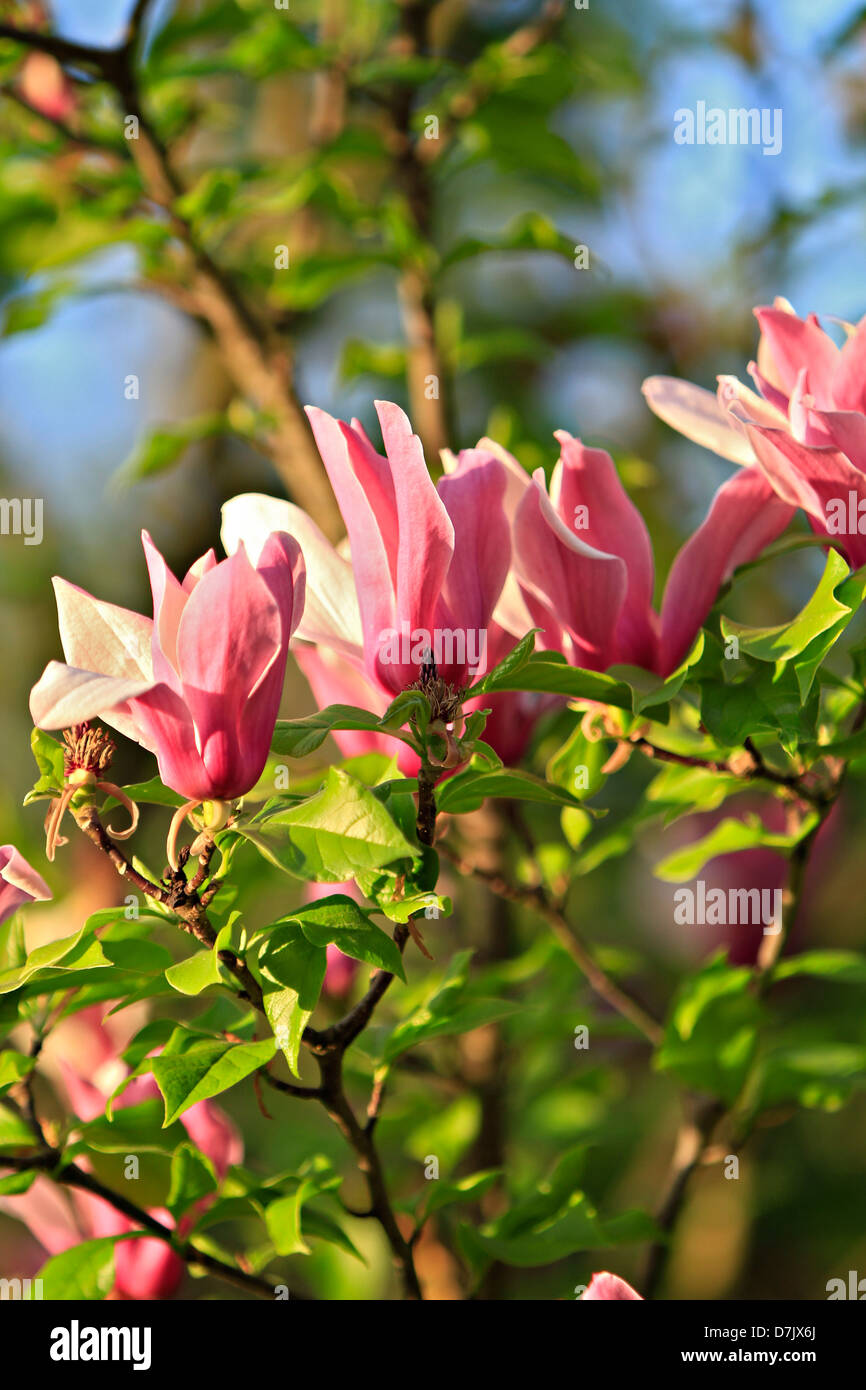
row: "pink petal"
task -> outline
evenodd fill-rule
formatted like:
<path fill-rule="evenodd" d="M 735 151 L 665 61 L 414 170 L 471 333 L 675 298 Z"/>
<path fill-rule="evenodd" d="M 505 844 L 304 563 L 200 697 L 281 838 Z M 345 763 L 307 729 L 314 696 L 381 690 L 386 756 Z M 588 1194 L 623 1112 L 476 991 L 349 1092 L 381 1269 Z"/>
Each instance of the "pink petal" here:
<path fill-rule="evenodd" d="M 8 844 L 0 847 L 0 923 L 6 920 L 22 905 L 31 901 L 44 901 L 52 898 L 51 891 L 41 877 L 18 850 L 15 846 Z"/>
<path fill-rule="evenodd" d="M 155 679 L 168 685 L 180 694 L 180 683 L 177 648 L 179 626 L 189 595 L 173 574 L 147 532 L 143 530 L 142 537 L 153 597 L 154 619 L 152 645 L 153 667 Z"/>
<path fill-rule="evenodd" d="M 546 615 L 566 628 L 575 644 L 575 664 L 602 671 L 616 659 L 614 635 L 628 587 L 627 569 L 621 557 L 592 549 L 564 524 L 546 493 L 543 469 L 538 469 L 518 511 L 513 537 L 516 568 L 531 610 Z"/>
<path fill-rule="evenodd" d="M 141 683 L 141 689 L 153 682 L 153 666 L 151 653 L 153 625 L 151 619 L 121 607 L 96 599 L 77 586 L 56 576 L 53 581 L 58 611 L 58 622 L 63 652 L 68 666 Z M 136 741 L 141 741 L 133 719 L 123 704 L 117 704 L 104 718 L 113 728 Z"/>
<path fill-rule="evenodd" d="M 419 438 L 412 433 L 408 418 L 398 406 L 388 402 L 375 402 L 394 484 L 399 530 L 396 593 L 395 627 L 407 622 L 411 630 L 421 629 L 431 631 L 436 627 L 436 610 L 454 552 L 454 530 L 445 507 L 429 475 Z M 379 677 L 397 691 L 417 678 L 417 670 L 411 667 L 407 669 L 382 666 Z"/>
<path fill-rule="evenodd" d="M 833 381 L 839 358 L 839 349 L 823 330 L 814 314 L 803 321 L 794 314 L 778 308 L 761 307 L 755 310 L 762 334 L 778 372 L 782 389 L 790 395 L 794 388 L 799 370 L 805 366 L 808 370 L 811 390 L 818 406 L 830 408 L 834 405 L 833 392 Z"/>
<path fill-rule="evenodd" d="M 47 1178 L 39 1175 L 25 1194 L 0 1198 L 0 1209 L 23 1223 L 37 1242 L 51 1255 L 58 1254 L 80 1243 L 86 1236 L 77 1219 L 75 1209 L 65 1193 Z"/>
<path fill-rule="evenodd" d="M 267 538 L 274 531 L 285 531 L 300 543 L 306 571 L 304 610 L 296 631 L 299 638 L 327 645 L 352 656 L 361 653 L 363 641 L 360 614 L 351 563 L 337 551 L 303 510 L 290 503 L 258 494 L 241 494 L 223 505 L 222 539 L 226 552 L 231 555 L 242 541 L 254 565 Z"/>
<path fill-rule="evenodd" d="M 655 651 L 655 616 L 652 610 L 654 578 L 654 563 L 650 539 L 642 517 L 623 488 L 611 456 L 603 450 L 588 448 L 565 431 L 556 431 L 556 437 L 561 446 L 561 467 L 556 475 L 559 495 L 550 497 L 559 515 L 568 526 L 574 526 L 579 508 L 586 507 L 588 526 L 578 532 L 580 539 L 595 550 L 619 556 L 627 566 L 628 586 L 616 633 L 617 660 L 651 668 Z"/>
<path fill-rule="evenodd" d="M 229 799 L 251 789 L 263 769 L 269 749 L 284 675 L 288 636 L 284 640 L 280 608 L 263 578 L 255 571 L 242 548 L 202 578 L 189 598 L 181 620 L 177 641 L 178 663 L 186 703 L 195 726 L 197 743 L 216 797 Z M 277 682 L 268 680 L 264 702 L 252 701 L 258 686 L 276 665 Z"/>
<path fill-rule="evenodd" d="M 581 1301 L 620 1300 L 634 1300 L 643 1301 L 642 1297 L 625 1281 L 618 1276 L 607 1272 L 593 1274 L 590 1284 L 586 1290 L 581 1296 Z"/>
<path fill-rule="evenodd" d="M 753 455 L 746 436 L 720 407 L 716 397 L 712 392 L 678 379 L 664 376 L 655 376 L 644 381 L 642 389 L 650 409 L 667 424 L 690 440 L 738 464 L 748 464 L 753 461 Z"/>
<path fill-rule="evenodd" d="M 211 548 L 190 566 L 182 583 L 182 587 L 187 594 L 191 592 L 201 577 L 215 567 L 218 563 L 214 550 Z"/>
<path fill-rule="evenodd" d="M 181 1122 L 195 1145 L 213 1162 L 218 1178 L 223 1179 L 229 1167 L 239 1164 L 243 1160 L 244 1144 L 238 1130 L 226 1114 L 210 1101 L 204 1100 L 190 1107 L 181 1118 Z"/>
<path fill-rule="evenodd" d="M 833 384 L 833 403 L 840 410 L 862 412 L 866 411 L 866 317 L 864 317 L 843 345 L 839 357 Z"/>
<path fill-rule="evenodd" d="M 396 519 L 391 525 L 387 537 L 383 535 L 372 501 L 356 473 L 356 466 L 361 467 L 364 457 L 357 437 L 347 426 L 320 410 L 308 406 L 307 412 L 318 447 L 333 487 L 348 532 L 363 633 L 365 655 L 372 675 L 375 671 L 375 660 L 381 633 L 395 624 L 396 596 L 391 563 L 395 552 Z"/>
<path fill-rule="evenodd" d="M 127 702 L 151 688 L 153 682 L 116 677 L 78 669 L 56 662 L 50 662 L 30 694 L 30 710 L 34 725 L 44 729 L 64 729 L 98 717 L 118 728 L 117 710 L 125 711 L 124 722 L 132 737 L 150 747 Z"/>
<path fill-rule="evenodd" d="M 499 460 L 481 451 L 468 450 L 461 453 L 457 469 L 439 481 L 438 491 L 453 526 L 454 549 L 443 592 L 445 610 L 437 614 L 437 626 L 449 626 L 448 619 L 473 636 L 472 649 L 477 653 L 486 647 L 486 632 L 510 565 L 511 553 L 510 529 L 503 506 L 506 483 L 505 469 Z M 444 669 L 438 673 L 456 685 L 464 684 L 469 670 L 465 667 L 451 671 Z"/>
<path fill-rule="evenodd" d="M 134 715 L 156 754 L 160 776 L 164 784 L 186 798 L 203 800 L 221 797 L 203 760 L 197 744 L 197 733 L 187 703 L 167 685 L 160 684 L 130 702 Z"/>
<path fill-rule="evenodd" d="M 662 606 L 659 672 L 666 675 L 675 668 L 687 653 L 715 600 L 719 590 L 737 566 L 753 559 L 785 529 L 793 515 L 793 507 L 775 496 L 767 480 L 757 468 L 743 468 L 725 482 L 715 494 L 706 519 L 680 550 L 673 564 L 666 586 Z"/>

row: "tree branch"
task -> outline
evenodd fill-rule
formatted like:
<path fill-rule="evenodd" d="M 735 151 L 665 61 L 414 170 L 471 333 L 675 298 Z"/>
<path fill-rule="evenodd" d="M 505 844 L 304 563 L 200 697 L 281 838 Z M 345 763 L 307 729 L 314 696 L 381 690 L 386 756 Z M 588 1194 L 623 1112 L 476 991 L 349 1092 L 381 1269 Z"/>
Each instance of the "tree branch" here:
<path fill-rule="evenodd" d="M 116 90 L 124 114 L 137 118 L 138 135 L 124 142 L 141 175 L 145 195 L 168 215 L 172 229 L 187 253 L 191 295 L 197 317 L 204 321 L 215 339 L 230 378 L 274 423 L 267 436 L 269 453 L 291 497 L 313 517 L 331 541 L 339 538 L 345 528 L 292 380 L 292 365 L 289 347 L 255 319 L 227 273 L 212 258 L 189 220 L 178 212 L 176 202 L 185 190 L 173 167 L 169 153 L 144 113 L 134 65 L 134 49 L 139 25 L 147 6 L 137 3 L 126 41 L 116 48 L 100 49 L 0 23 L 0 35 L 49 54 L 64 65 L 93 71 Z"/>
<path fill-rule="evenodd" d="M 62 1159 L 58 1151 L 50 1149 L 25 1157 L 3 1154 L 0 1158 L 0 1166 L 20 1172 L 36 1170 L 44 1172 L 59 1184 L 87 1192 L 102 1199 L 141 1228 L 141 1236 L 148 1235 L 165 1242 L 185 1264 L 199 1266 L 236 1287 L 262 1297 L 273 1298 L 274 1288 L 267 1281 L 234 1268 L 208 1253 L 197 1250 L 192 1241 L 178 1241 L 176 1232 L 122 1195 L 107 1187 L 91 1174 L 73 1163 L 58 1167 Z"/>
<path fill-rule="evenodd" d="M 608 975 L 575 929 L 568 923 L 561 910 L 549 900 L 543 889 L 511 885 L 502 875 L 467 862 L 445 844 L 439 844 L 441 849 L 461 873 L 482 879 L 496 895 L 534 911 L 546 921 L 563 947 L 584 975 L 594 992 L 612 1008 L 636 1027 L 654 1047 L 659 1045 L 664 1035 L 661 1025 L 640 1002 L 621 987 Z"/>

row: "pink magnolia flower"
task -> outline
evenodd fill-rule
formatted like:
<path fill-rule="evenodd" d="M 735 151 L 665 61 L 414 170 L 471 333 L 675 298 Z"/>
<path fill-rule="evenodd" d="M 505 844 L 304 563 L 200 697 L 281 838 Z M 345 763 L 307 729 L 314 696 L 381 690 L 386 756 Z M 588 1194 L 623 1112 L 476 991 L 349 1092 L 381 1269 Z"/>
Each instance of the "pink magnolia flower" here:
<path fill-rule="evenodd" d="M 303 610 L 305 574 L 300 548 L 291 536 L 274 532 L 264 540 L 254 567 L 243 548 L 219 564 L 212 549 L 192 566 L 181 583 L 176 579 L 146 532 L 142 534 L 153 596 L 154 620 L 104 602 L 61 579 L 54 579 L 63 649 L 68 665 L 51 661 L 31 694 L 31 715 L 38 726 L 50 729 L 79 725 L 98 716 L 155 753 L 163 782 L 195 803 L 206 800 L 228 801 L 249 791 L 261 774 L 268 754 L 282 691 L 289 641 Z"/>
<path fill-rule="evenodd" d="M 542 645 L 562 651 L 575 666 L 602 671 L 615 664 L 632 664 L 666 676 L 687 654 L 722 585 L 738 565 L 752 559 L 787 526 L 794 509 L 777 498 L 759 469 L 743 469 L 717 491 L 705 520 L 677 555 L 666 584 L 660 614 L 653 609 L 654 564 L 650 539 L 643 519 L 622 486 L 611 458 L 605 451 L 587 447 L 564 431 L 559 431 L 561 454 L 547 492 L 543 470 L 538 469 L 525 487 L 514 524 L 515 571 L 530 615 L 543 630 Z"/>
<path fill-rule="evenodd" d="M 51 1039 L 60 1054 L 61 1081 L 71 1111 L 85 1123 L 103 1114 L 107 1099 L 129 1071 L 117 1053 L 129 1039 L 119 1016 L 100 1021 L 101 1008 L 86 1008 L 58 1028 Z M 85 1240 L 124 1234 L 137 1227 L 102 1198 L 80 1190 L 65 1189 L 40 1175 L 25 1194 L 0 1199 L 3 1209 L 21 1221 L 49 1255 L 58 1254 Z M 115 1247 L 115 1281 L 111 1295 L 117 1298 L 144 1300 L 169 1298 L 178 1288 L 184 1273 L 184 1264 L 165 1242 L 151 1236 L 119 1241 Z M 228 1117 L 211 1101 L 202 1101 L 190 1108 L 180 1119 L 191 1140 L 212 1161 L 218 1179 L 243 1158 L 243 1142 Z M 117 1109 L 160 1097 L 154 1078 L 144 1076 L 134 1079 L 114 1103 Z M 170 1212 L 154 1207 L 150 1213 L 168 1227 L 174 1224 Z M 181 1222 L 181 1231 L 193 1221 L 189 1213 Z"/>
<path fill-rule="evenodd" d="M 618 1276 L 607 1272 L 593 1273 L 590 1284 L 581 1296 L 581 1300 L 585 1301 L 602 1300 L 634 1300 L 643 1301 L 642 1297 L 625 1281 Z"/>
<path fill-rule="evenodd" d="M 773 306 L 755 309 L 761 331 L 757 359 L 747 366 L 757 390 L 752 390 L 733 376 L 720 376 L 717 395 L 691 384 L 657 376 L 645 381 L 643 391 L 652 410 L 680 433 L 732 461 L 757 469 L 769 482 L 777 496 L 790 505 L 803 508 L 815 533 L 830 538 L 856 567 L 866 561 L 866 317 L 856 326 L 842 324 L 848 339 L 840 349 L 813 314 L 801 320 L 786 301 L 778 298 Z"/>
<path fill-rule="evenodd" d="M 320 410 L 309 409 L 311 423 L 347 528 L 349 547 L 334 548 L 305 513 L 292 504 L 252 493 L 234 497 L 223 509 L 223 543 L 230 554 L 242 543 L 255 556 L 266 535 L 275 528 L 289 530 L 299 540 L 307 567 L 307 598 L 294 653 L 320 704 L 349 703 L 381 714 L 397 694 L 417 682 L 428 654 L 434 658 L 438 675 L 458 689 L 490 667 L 532 623 L 516 631 L 501 623 L 498 605 L 508 576 L 511 546 L 507 499 L 513 487 L 502 458 L 489 442 L 443 459 L 447 474 L 434 485 L 408 418 L 395 404 L 377 402 L 386 455 L 377 454 L 358 421 L 345 425 Z M 386 745 L 376 732 L 337 733 L 341 749 L 350 756 Z M 518 729 L 499 719 L 509 755 L 527 735 L 531 721 L 524 716 Z"/>
<path fill-rule="evenodd" d="M 0 924 L 7 920 L 19 907 L 28 902 L 49 900 L 52 896 L 51 891 L 40 876 L 12 844 L 0 846 Z"/>

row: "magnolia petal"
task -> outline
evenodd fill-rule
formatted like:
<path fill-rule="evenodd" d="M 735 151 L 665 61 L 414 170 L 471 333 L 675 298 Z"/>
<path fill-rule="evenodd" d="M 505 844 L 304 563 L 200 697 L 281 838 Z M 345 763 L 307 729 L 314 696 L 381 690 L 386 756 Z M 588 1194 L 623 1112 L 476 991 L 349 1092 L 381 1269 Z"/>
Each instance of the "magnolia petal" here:
<path fill-rule="evenodd" d="M 793 391 L 799 371 L 804 367 L 808 368 L 810 388 L 818 407 L 832 408 L 834 404 L 833 385 L 840 354 L 836 345 L 821 327 L 814 314 L 803 320 L 786 309 L 763 307 L 755 309 L 761 332 L 779 376 L 779 385 L 788 395 Z"/>
<path fill-rule="evenodd" d="M 30 901 L 46 901 L 52 898 L 51 891 L 37 872 L 12 844 L 0 846 L 0 924 L 21 906 Z"/>
<path fill-rule="evenodd" d="M 480 451 L 466 450 L 461 453 L 457 470 L 440 481 L 438 489 L 454 529 L 454 552 L 443 593 L 445 603 L 461 629 L 476 633 L 476 651 L 486 631 L 510 566 L 511 556 L 510 530 L 503 506 L 505 487 L 505 470 L 499 460 Z M 458 674 L 454 683 L 464 684 L 466 671 Z M 444 679 L 453 679 L 445 672 Z"/>
<path fill-rule="evenodd" d="M 626 566 L 620 558 L 594 549 L 587 545 L 568 529 L 553 507 L 545 489 L 544 471 L 538 469 L 519 509 L 514 529 L 514 543 L 518 574 L 534 615 L 549 614 L 552 620 L 565 626 L 575 643 L 577 663 L 595 669 L 604 669 L 615 660 L 615 633 L 628 585 Z M 540 607 L 540 614 L 532 602 L 533 598 Z"/>
<path fill-rule="evenodd" d="M 395 624 L 395 591 L 388 548 L 369 498 L 352 465 L 350 450 L 357 453 L 357 439 L 349 428 L 323 411 L 308 406 L 307 412 L 317 445 L 332 484 L 348 533 L 363 635 L 363 645 L 369 669 L 373 673 L 381 633 Z"/>
<path fill-rule="evenodd" d="M 625 491 L 610 455 L 605 450 L 589 448 L 565 431 L 557 431 L 556 436 L 561 448 L 561 467 L 558 471 L 557 513 L 567 526 L 577 528 L 580 521 L 579 537 L 599 552 L 619 556 L 626 566 L 628 587 L 617 630 L 618 660 L 644 666 L 652 663 L 656 638 L 653 608 L 654 560 L 649 534 L 640 513 Z"/>
<path fill-rule="evenodd" d="M 52 661 L 46 667 L 40 679 L 30 693 L 30 712 L 35 726 L 46 729 L 65 729 L 98 717 L 117 727 L 117 710 L 131 699 L 141 695 L 152 687 L 154 681 L 135 680 L 100 674 Z M 132 729 L 131 736 L 142 743 L 141 731 L 133 716 L 124 720 Z"/>
<path fill-rule="evenodd" d="M 635 1291 L 629 1284 L 618 1276 L 608 1272 L 593 1273 L 590 1284 L 581 1296 L 581 1301 L 624 1300 L 634 1300 L 643 1301 L 642 1296 Z"/>
<path fill-rule="evenodd" d="M 63 652 L 69 666 L 139 682 L 153 683 L 152 642 L 153 624 L 151 618 L 95 598 L 82 589 L 56 576 L 53 581 L 58 612 L 58 622 Z M 143 742 L 128 711 L 119 706 L 103 717 L 108 724 L 126 737 Z"/>
<path fill-rule="evenodd" d="M 294 537 L 300 545 L 306 569 L 306 582 L 303 614 L 296 630 L 299 638 L 333 647 L 354 657 L 362 650 L 363 641 L 360 614 L 351 563 L 338 553 L 307 513 L 292 503 L 260 494 L 240 494 L 223 505 L 222 541 L 227 553 L 232 555 L 242 541 L 255 565 L 267 538 L 273 531 L 283 531 Z"/>
<path fill-rule="evenodd" d="M 713 393 L 690 383 L 666 376 L 654 376 L 644 381 L 642 391 L 651 410 L 666 423 L 692 441 L 733 462 L 744 465 L 754 462 L 754 455 L 744 434 L 725 414 Z"/>
<path fill-rule="evenodd" d="M 435 626 L 435 613 L 454 551 L 454 529 L 443 502 L 428 472 L 420 439 L 412 431 L 410 422 L 404 412 L 392 402 L 376 401 L 376 406 L 394 485 L 399 529 L 396 593 L 396 622 L 407 621 L 411 628 L 430 629 Z"/>
<path fill-rule="evenodd" d="M 662 606 L 660 650 L 658 667 L 660 674 L 668 675 L 686 655 L 715 600 L 720 587 L 728 580 L 736 567 L 754 558 L 784 530 L 793 516 L 793 507 L 776 497 L 769 482 L 757 468 L 745 468 L 734 474 L 716 492 L 705 521 L 680 550 L 674 561 L 665 589 Z"/>
<path fill-rule="evenodd" d="M 166 683 L 180 693 L 180 680 L 177 646 L 180 622 L 190 595 L 196 589 L 194 584 L 188 593 L 174 575 L 147 532 L 142 530 L 142 538 L 153 598 L 154 620 L 152 654 L 155 681 Z"/>
<path fill-rule="evenodd" d="M 189 799 L 206 800 L 221 797 L 221 792 L 215 785 L 204 763 L 198 746 L 196 729 L 186 703 L 172 688 L 164 684 L 159 684 L 130 702 L 137 722 L 148 737 L 156 754 L 161 779 L 166 786 Z"/>
<path fill-rule="evenodd" d="M 228 800 L 249 790 L 260 774 L 268 753 L 284 675 L 288 633 L 284 642 L 281 609 L 264 579 L 252 566 L 242 548 L 203 577 L 187 600 L 177 636 L 177 652 L 183 697 L 195 726 L 198 748 L 212 784 L 211 796 Z M 269 728 L 257 705 L 250 711 L 251 698 L 274 664 L 278 663 L 277 682 L 268 682 L 267 691 L 272 708 Z"/>

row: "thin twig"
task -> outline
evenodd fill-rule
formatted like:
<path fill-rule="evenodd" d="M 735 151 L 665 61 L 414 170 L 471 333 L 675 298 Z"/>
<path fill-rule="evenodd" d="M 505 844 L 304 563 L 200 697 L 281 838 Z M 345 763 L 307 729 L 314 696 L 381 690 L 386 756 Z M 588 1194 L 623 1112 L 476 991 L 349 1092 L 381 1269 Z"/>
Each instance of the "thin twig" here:
<path fill-rule="evenodd" d="M 176 1231 L 168 1227 L 124 1196 L 107 1187 L 91 1174 L 73 1163 L 63 1163 L 62 1156 L 57 1150 L 47 1149 L 31 1155 L 19 1156 L 4 1154 L 0 1157 L 0 1166 L 20 1172 L 37 1170 L 45 1172 L 57 1183 L 87 1192 L 102 1199 L 140 1228 L 142 1236 L 146 1234 L 165 1242 L 185 1264 L 199 1266 L 239 1288 L 263 1297 L 273 1298 L 274 1287 L 266 1281 L 226 1264 L 218 1258 L 196 1248 L 192 1242 L 179 1240 Z"/>
<path fill-rule="evenodd" d="M 500 874 L 470 863 L 457 854 L 446 844 L 439 844 L 440 848 L 462 874 L 482 879 L 496 895 L 534 911 L 548 923 L 560 943 L 577 965 L 596 994 L 640 1031 L 654 1047 L 659 1045 L 663 1036 L 662 1026 L 639 1001 L 621 987 L 608 975 L 579 934 L 568 922 L 559 907 L 552 903 L 540 887 L 524 887 L 511 884 Z"/>

